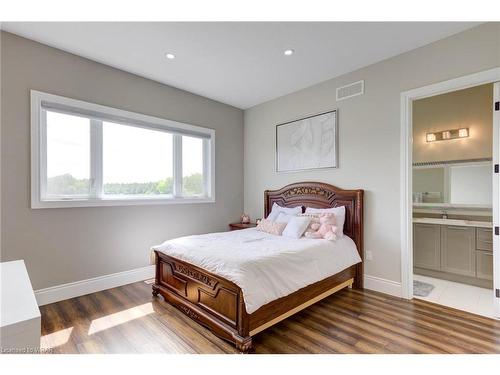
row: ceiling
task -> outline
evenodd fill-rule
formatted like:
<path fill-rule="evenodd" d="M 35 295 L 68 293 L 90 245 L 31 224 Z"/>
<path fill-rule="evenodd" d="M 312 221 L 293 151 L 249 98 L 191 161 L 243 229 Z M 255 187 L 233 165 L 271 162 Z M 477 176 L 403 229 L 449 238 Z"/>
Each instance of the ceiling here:
<path fill-rule="evenodd" d="M 406 23 L 372 22 L 274 22 L 267 23 L 221 22 L 204 23 L 152 22 L 79 22 L 75 23 L 59 22 L 4 22 L 2 29 L 40 42 L 147 78 L 244 109 L 346 73 L 433 42 L 477 25 L 469 22 Z M 292 56 L 285 56 L 283 51 L 290 48 L 296 51 Z M 173 53 L 177 57 L 172 60 L 165 58 L 166 53 Z"/>

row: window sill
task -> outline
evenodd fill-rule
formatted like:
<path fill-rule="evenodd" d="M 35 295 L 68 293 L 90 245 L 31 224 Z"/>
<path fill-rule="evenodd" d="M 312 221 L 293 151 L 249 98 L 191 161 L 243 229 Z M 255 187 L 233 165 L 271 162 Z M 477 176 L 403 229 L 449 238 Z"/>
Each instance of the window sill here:
<path fill-rule="evenodd" d="M 130 198 L 126 199 L 122 198 L 94 199 L 76 199 L 54 200 L 49 200 L 31 201 L 31 209 L 57 208 L 86 207 L 98 207 L 121 206 L 161 205 L 182 204 L 192 204 L 215 203 L 215 198 L 211 197 L 195 198 L 190 197 L 182 198 L 158 198 L 142 198 L 138 199 Z"/>

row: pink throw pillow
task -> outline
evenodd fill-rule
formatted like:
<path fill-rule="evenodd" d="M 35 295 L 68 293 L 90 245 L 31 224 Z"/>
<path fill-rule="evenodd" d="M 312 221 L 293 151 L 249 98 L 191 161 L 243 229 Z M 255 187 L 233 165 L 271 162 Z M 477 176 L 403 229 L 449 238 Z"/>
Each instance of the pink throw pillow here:
<path fill-rule="evenodd" d="M 287 224 L 288 223 L 279 223 L 271 221 L 266 219 L 262 219 L 257 226 L 256 229 L 267 233 L 280 236 L 285 228 Z"/>

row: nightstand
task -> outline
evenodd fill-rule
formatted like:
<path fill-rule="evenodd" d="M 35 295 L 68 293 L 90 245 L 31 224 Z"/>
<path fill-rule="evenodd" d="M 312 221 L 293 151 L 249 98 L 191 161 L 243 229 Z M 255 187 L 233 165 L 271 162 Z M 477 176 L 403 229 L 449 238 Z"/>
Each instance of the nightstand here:
<path fill-rule="evenodd" d="M 229 224 L 229 228 L 231 231 L 235 230 L 239 230 L 243 229 L 252 228 L 256 227 L 258 225 L 255 223 L 246 223 L 248 224 L 240 223 L 231 223 Z"/>

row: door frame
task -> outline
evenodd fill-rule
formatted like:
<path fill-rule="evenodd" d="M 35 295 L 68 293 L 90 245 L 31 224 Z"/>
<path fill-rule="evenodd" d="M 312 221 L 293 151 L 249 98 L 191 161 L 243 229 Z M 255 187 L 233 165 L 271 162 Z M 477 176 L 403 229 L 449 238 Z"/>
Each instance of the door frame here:
<path fill-rule="evenodd" d="M 494 294 L 496 298 L 494 298 L 494 307 L 493 309 L 495 317 L 500 318 L 500 237 L 493 232 L 493 280 Z M 493 102 L 495 106 L 495 110 L 493 113 L 493 139 L 496 140 L 499 147 L 493 148 L 493 162 L 496 167 L 500 162 L 500 108 L 496 108 L 496 104 L 500 103 L 500 81 L 496 81 L 493 86 Z M 492 190 L 493 194 L 493 224 L 495 229 L 500 226 L 500 196 L 499 192 L 500 186 L 500 176 L 498 173 L 494 173 Z"/>
<path fill-rule="evenodd" d="M 412 220 L 413 214 L 412 191 L 412 104 L 414 100 L 420 99 L 476 86 L 500 81 L 500 67 L 452 79 L 407 91 L 401 93 L 400 102 L 401 114 L 400 151 L 401 155 L 400 166 L 400 199 L 401 239 L 401 293 L 403 298 L 408 299 L 413 299 L 413 241 Z"/>

